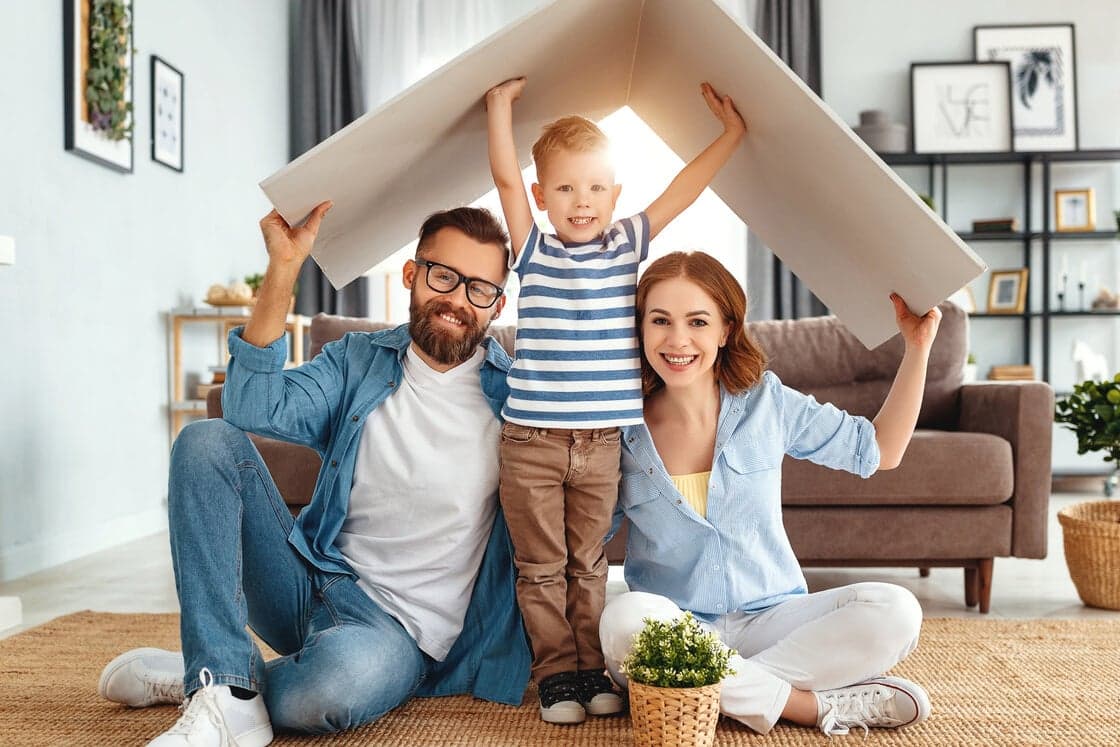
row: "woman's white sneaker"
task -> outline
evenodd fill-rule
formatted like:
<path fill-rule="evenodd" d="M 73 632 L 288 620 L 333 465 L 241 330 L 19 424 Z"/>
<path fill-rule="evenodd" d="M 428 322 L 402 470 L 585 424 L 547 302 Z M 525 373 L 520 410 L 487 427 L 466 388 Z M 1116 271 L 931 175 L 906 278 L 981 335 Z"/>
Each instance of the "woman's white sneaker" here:
<path fill-rule="evenodd" d="M 203 668 L 200 674 L 201 689 L 195 691 L 182 708 L 183 713 L 173 727 L 150 742 L 148 747 L 227 747 L 232 744 L 241 747 L 263 747 L 271 743 L 273 736 L 270 720 L 262 696 L 258 694 L 250 700 L 243 700 L 233 696 L 228 686 L 214 685 L 210 670 Z"/>
<path fill-rule="evenodd" d="M 160 704 L 181 704 L 184 698 L 184 661 L 181 653 L 154 648 L 139 648 L 125 652 L 114 659 L 102 670 L 97 690 L 104 699 L 134 707 L 144 707 Z"/>
<path fill-rule="evenodd" d="M 928 695 L 922 687 L 906 679 L 894 677 L 877 677 L 849 687 L 815 692 L 818 702 L 818 725 L 824 733 L 830 736 L 847 734 L 851 727 L 861 727 L 865 733 L 872 727 L 889 728 L 899 728 L 913 725 L 925 720 L 930 715 L 931 707 Z"/>

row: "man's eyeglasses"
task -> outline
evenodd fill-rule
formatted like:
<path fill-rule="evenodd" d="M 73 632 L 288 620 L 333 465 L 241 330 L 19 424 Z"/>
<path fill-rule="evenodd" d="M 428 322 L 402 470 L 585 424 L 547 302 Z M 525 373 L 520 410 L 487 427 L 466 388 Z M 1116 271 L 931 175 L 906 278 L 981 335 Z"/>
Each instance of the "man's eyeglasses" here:
<path fill-rule="evenodd" d="M 482 279 L 467 277 L 448 266 L 422 259 L 417 258 L 413 261 L 418 265 L 426 268 L 426 282 L 429 288 L 440 293 L 452 293 L 460 284 L 465 285 L 467 299 L 473 305 L 479 308 L 486 309 L 494 305 L 504 292 L 500 286 Z"/>

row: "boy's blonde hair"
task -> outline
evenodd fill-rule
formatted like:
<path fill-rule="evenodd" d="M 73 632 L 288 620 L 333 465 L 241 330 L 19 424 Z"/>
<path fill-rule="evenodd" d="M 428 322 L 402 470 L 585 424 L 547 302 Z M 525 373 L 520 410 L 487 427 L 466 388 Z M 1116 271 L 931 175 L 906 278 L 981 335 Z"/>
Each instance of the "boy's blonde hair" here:
<path fill-rule="evenodd" d="M 574 115 L 561 118 L 545 126 L 541 135 L 533 145 L 532 154 L 539 179 L 550 154 L 560 151 L 589 152 L 609 149 L 609 140 L 597 125 L 584 117 Z"/>

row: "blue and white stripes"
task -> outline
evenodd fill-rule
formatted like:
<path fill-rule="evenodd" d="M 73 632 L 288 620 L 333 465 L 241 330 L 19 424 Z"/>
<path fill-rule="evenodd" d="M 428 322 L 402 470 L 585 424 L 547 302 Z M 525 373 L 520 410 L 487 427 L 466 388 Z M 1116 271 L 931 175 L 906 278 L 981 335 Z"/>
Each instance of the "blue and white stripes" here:
<path fill-rule="evenodd" d="M 635 289 L 639 264 L 648 254 L 649 224 L 644 212 L 610 226 L 599 242 L 565 245 L 558 237 L 540 232 L 535 225 L 512 267 L 520 277 L 515 361 L 509 375 L 510 395 L 503 410 L 504 419 L 531 427 L 572 429 L 612 427 L 638 423 L 642 421 L 642 407 L 639 354 L 634 315 Z"/>

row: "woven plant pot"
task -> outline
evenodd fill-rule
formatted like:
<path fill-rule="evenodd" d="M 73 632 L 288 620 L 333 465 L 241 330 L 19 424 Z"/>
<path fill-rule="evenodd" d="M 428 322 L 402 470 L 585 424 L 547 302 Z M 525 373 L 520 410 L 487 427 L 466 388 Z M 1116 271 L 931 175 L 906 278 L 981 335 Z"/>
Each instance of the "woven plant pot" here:
<path fill-rule="evenodd" d="M 1063 529 L 1064 551 L 1069 572 L 1082 601 L 1089 606 L 1120 610 L 1120 502 L 1112 501 L 1077 503 L 1058 512 L 1058 519 Z"/>
<path fill-rule="evenodd" d="M 651 686 L 631 681 L 629 685 L 629 699 L 632 722 L 634 744 L 638 747 L 707 747 L 713 745 L 719 714 L 720 683 L 702 687 L 688 688 L 672 688 Z"/>

